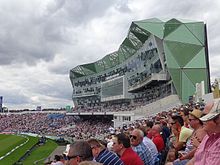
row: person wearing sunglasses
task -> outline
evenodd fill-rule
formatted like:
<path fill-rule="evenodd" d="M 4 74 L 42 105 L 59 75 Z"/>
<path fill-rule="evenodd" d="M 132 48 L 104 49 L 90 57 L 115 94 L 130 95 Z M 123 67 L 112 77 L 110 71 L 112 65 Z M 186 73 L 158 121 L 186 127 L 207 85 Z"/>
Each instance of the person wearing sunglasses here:
<path fill-rule="evenodd" d="M 146 146 L 143 142 L 144 134 L 142 130 L 139 129 L 135 129 L 131 132 L 130 137 L 130 141 L 132 148 L 140 157 L 144 163 L 144 165 L 154 165 L 157 159 L 157 153 L 151 150 L 150 147 Z"/>
<path fill-rule="evenodd" d="M 194 158 L 190 160 L 187 165 L 193 165 L 191 164 L 198 165 L 206 165 L 204 164 L 219 165 L 220 163 L 220 100 L 216 100 L 218 101 L 215 101 L 213 106 L 209 109 L 211 109 L 209 113 L 199 119 L 205 124 L 203 124 L 204 129 L 207 133 L 207 135 L 205 136 L 200 144 L 197 149 L 195 153 Z"/>
<path fill-rule="evenodd" d="M 68 152 L 66 157 L 67 161 L 66 160 L 66 165 L 78 165 L 80 162 L 85 161 L 91 161 L 93 159 L 92 150 L 88 142 L 84 141 L 76 141 L 75 143 L 71 144 Z"/>
<path fill-rule="evenodd" d="M 189 122 L 190 126 L 194 129 L 191 137 L 187 140 L 186 145 L 186 147 L 184 151 L 179 151 L 178 153 L 178 157 L 180 158 L 176 159 L 172 164 L 171 162 L 166 164 L 167 165 L 183 165 L 187 164 L 187 163 L 194 155 L 198 146 L 201 142 L 201 141 L 206 134 L 206 133 L 203 128 L 203 124 L 201 120 L 198 118 L 202 117 L 203 113 L 202 111 L 198 109 L 195 109 L 191 112 L 189 112 Z"/>
<path fill-rule="evenodd" d="M 130 140 L 128 136 L 123 133 L 119 133 L 121 134 L 116 134 L 113 138 L 113 143 L 112 150 L 119 155 L 121 160 L 122 160 L 125 165 L 144 165 L 143 161 L 141 159 L 136 152 L 132 150 L 130 143 Z"/>

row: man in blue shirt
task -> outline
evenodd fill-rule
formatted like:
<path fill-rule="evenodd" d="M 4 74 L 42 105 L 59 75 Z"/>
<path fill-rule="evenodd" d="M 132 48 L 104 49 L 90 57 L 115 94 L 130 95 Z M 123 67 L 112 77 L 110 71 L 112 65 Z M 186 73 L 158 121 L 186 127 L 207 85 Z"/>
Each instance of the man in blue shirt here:
<path fill-rule="evenodd" d="M 114 153 L 108 150 L 96 139 L 89 139 L 88 142 L 90 145 L 92 149 L 92 153 L 94 158 L 96 162 L 102 163 L 104 165 L 124 165 L 121 159 Z"/>
<path fill-rule="evenodd" d="M 146 165 L 154 165 L 157 157 L 157 152 L 153 150 L 151 150 L 148 146 L 144 145 L 143 140 L 144 135 L 143 131 L 142 131 L 139 129 L 134 129 L 131 134 L 130 136 L 130 140 L 132 147 L 132 148 L 140 157 L 144 163 Z"/>

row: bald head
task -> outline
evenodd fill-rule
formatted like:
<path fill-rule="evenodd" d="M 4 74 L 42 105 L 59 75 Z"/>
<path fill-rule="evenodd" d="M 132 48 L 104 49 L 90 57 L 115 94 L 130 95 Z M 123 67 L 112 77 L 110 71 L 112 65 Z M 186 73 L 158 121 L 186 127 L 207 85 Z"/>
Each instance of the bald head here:
<path fill-rule="evenodd" d="M 161 126 L 158 124 L 157 124 L 153 126 L 152 129 L 153 130 L 158 133 L 162 132 L 161 131 Z"/>

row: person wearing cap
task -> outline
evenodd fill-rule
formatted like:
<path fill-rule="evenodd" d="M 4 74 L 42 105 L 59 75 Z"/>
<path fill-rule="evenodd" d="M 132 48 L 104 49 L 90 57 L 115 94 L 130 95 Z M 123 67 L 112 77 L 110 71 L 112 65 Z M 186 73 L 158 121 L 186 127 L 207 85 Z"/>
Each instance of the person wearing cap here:
<path fill-rule="evenodd" d="M 194 155 L 198 146 L 201 142 L 203 138 L 206 134 L 206 133 L 203 128 L 203 124 L 199 118 L 202 117 L 203 113 L 202 111 L 198 109 L 195 109 L 191 112 L 189 112 L 189 123 L 190 125 L 194 130 L 191 137 L 188 139 L 186 143 L 186 147 L 184 151 L 180 152 L 179 153 L 179 159 L 176 160 L 172 163 L 168 163 L 165 165 L 172 165 L 170 164 L 177 165 L 185 165 Z"/>
<path fill-rule="evenodd" d="M 196 165 L 204 165 L 208 164 L 215 165 L 219 165 L 220 163 L 220 101 L 216 101 L 212 107 L 209 113 L 199 119 L 204 123 L 204 129 L 207 133 L 207 135 L 205 136 L 200 144 L 197 149 L 193 159 L 187 164 L 189 165 L 193 164 Z"/>

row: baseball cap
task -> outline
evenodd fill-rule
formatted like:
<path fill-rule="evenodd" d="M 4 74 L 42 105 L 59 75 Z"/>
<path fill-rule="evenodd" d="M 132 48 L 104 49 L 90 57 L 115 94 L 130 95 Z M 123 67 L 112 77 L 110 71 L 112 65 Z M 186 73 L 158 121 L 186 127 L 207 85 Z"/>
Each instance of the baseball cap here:
<path fill-rule="evenodd" d="M 219 100 L 215 102 L 214 103 L 214 104 L 212 108 L 209 113 L 204 116 L 201 118 L 200 119 L 200 120 L 205 122 L 206 121 L 212 120 L 213 119 L 220 114 L 220 100 Z"/>

